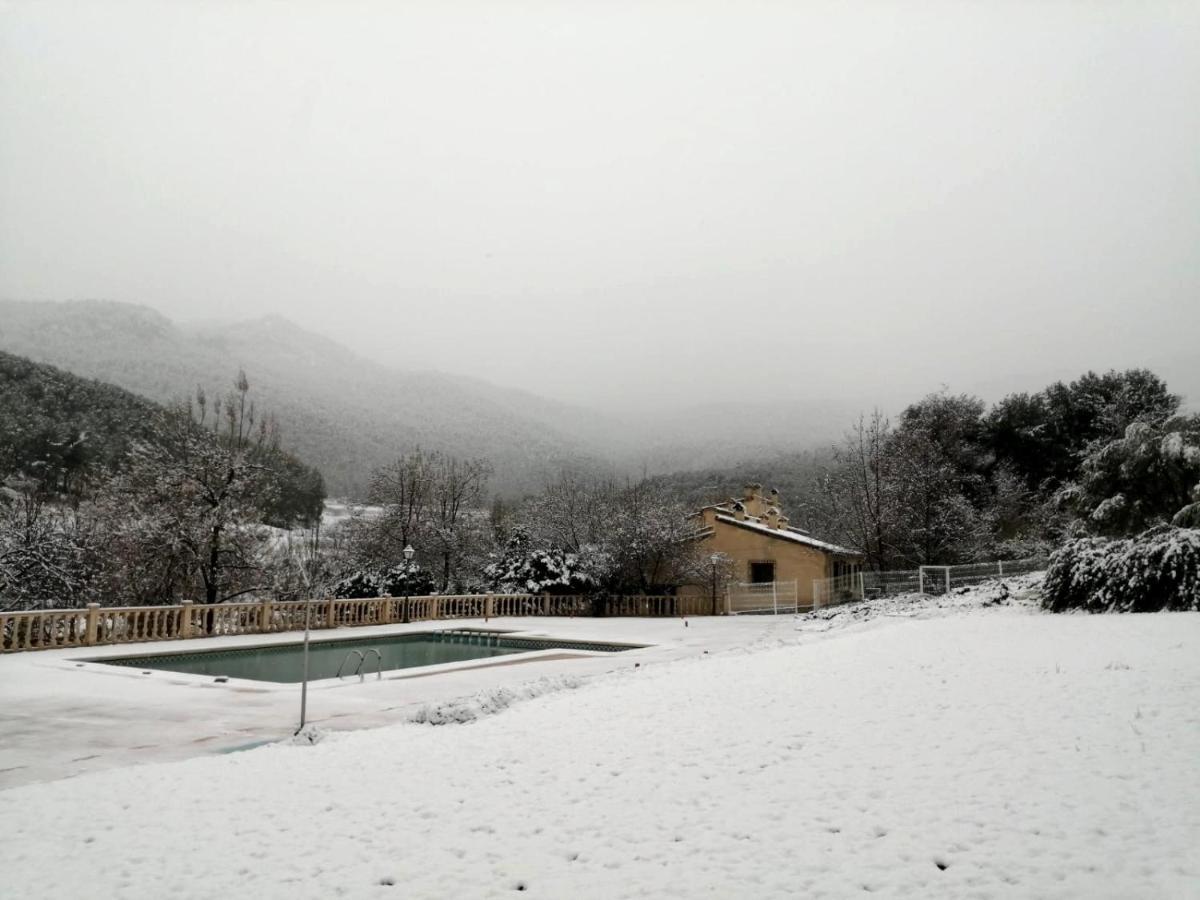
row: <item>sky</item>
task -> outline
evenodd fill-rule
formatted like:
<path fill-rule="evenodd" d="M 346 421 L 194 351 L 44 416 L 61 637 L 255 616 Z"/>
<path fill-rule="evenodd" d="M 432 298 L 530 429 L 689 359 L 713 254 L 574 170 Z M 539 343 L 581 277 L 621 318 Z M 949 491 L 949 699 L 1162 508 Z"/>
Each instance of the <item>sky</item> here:
<path fill-rule="evenodd" d="M 485 2 L 56 2 L 0 2 L 0 297 L 33 300 L 101 298 L 149 305 L 180 321 L 226 321 L 277 313 L 394 366 L 462 373 L 607 410 L 750 402 L 897 406 L 943 386 L 993 399 L 1093 369 L 1150 366 L 1195 403 L 1200 395 L 1200 4 L 1146 2 L 611 2 L 496 0 Z"/>

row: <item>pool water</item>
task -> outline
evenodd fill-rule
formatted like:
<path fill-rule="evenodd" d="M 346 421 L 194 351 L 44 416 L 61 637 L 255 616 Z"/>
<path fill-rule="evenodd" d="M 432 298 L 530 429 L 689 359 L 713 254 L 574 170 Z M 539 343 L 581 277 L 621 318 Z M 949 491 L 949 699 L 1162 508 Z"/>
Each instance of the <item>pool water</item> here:
<path fill-rule="evenodd" d="M 489 658 L 549 649 L 615 652 L 634 649 L 633 645 L 508 636 L 502 633 L 464 630 L 450 630 L 339 640 L 311 640 L 309 646 L 309 680 L 336 678 L 340 670 L 343 678 L 356 678 L 360 670 L 373 679 L 377 670 L 386 671 Z M 303 643 L 273 645 L 137 656 L 90 659 L 86 661 L 133 668 L 281 683 L 296 683 L 303 679 Z"/>

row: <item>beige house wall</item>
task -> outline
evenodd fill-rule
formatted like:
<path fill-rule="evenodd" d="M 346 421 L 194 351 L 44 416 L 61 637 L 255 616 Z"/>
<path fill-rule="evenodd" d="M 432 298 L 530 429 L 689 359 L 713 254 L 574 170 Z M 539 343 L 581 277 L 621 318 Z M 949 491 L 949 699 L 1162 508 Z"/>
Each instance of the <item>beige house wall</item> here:
<path fill-rule="evenodd" d="M 704 515 L 713 532 L 701 540 L 702 554 L 709 555 L 719 552 L 731 560 L 733 568 L 731 576 L 734 581 L 750 582 L 750 565 L 754 562 L 772 562 L 775 566 L 775 580 L 780 582 L 797 581 L 798 601 L 802 604 L 812 603 L 813 593 L 812 580 L 830 577 L 832 556 L 815 548 L 758 531 L 715 520 L 715 514 L 710 510 L 705 510 Z M 703 593 L 703 588 L 698 586 L 688 592 Z"/>
<path fill-rule="evenodd" d="M 732 562 L 731 579 L 736 582 L 751 582 L 751 564 L 758 562 L 774 563 L 776 582 L 797 582 L 798 601 L 802 605 L 811 605 L 813 598 L 813 580 L 832 577 L 834 559 L 861 561 L 857 555 L 839 555 L 804 544 L 787 536 L 788 519 L 780 513 L 778 495 L 773 491 L 764 497 L 757 485 L 748 485 L 746 493 L 740 502 L 742 511 L 736 513 L 727 508 L 704 508 L 695 517 L 698 531 L 705 536 L 699 538 L 701 552 L 705 555 L 720 553 Z M 718 520 L 717 515 L 738 519 L 747 516 L 759 519 L 750 527 Z M 681 594 L 710 594 L 711 586 L 695 585 L 680 589 Z"/>

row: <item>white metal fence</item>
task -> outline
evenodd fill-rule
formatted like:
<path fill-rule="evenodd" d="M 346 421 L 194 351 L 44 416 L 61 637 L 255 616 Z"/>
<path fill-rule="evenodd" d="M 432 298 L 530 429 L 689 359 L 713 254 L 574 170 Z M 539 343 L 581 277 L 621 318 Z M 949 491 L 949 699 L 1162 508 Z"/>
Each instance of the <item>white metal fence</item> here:
<path fill-rule="evenodd" d="M 813 581 L 813 607 L 818 608 L 866 599 L 910 593 L 937 595 L 948 593 L 956 588 L 978 584 L 984 581 L 1044 570 L 1049 560 L 1043 556 L 1023 559 L 947 566 L 922 566 L 917 569 L 882 572 L 864 572 Z"/>
<path fill-rule="evenodd" d="M 974 585 L 985 581 L 1044 570 L 1049 561 L 1047 557 L 1032 557 L 1028 559 L 944 566 L 922 566 L 919 570 L 919 593 L 937 595 L 948 593 L 956 588 Z"/>
<path fill-rule="evenodd" d="M 864 599 L 864 585 L 866 573 L 859 572 L 823 579 L 814 579 L 813 584 L 813 608 L 820 608 Z"/>
<path fill-rule="evenodd" d="M 794 613 L 799 610 L 798 585 L 797 580 L 756 583 L 735 583 L 730 586 L 728 596 L 728 611 L 734 614 L 751 613 L 766 614 Z"/>

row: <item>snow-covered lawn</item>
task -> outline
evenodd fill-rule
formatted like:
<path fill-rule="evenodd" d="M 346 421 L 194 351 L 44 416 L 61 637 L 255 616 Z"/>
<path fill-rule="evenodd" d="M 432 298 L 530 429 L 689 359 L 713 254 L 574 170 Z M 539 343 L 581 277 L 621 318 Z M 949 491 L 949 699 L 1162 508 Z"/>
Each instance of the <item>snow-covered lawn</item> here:
<path fill-rule="evenodd" d="M 551 898 L 928 896 L 963 897 L 1197 897 L 1200 882 L 1200 615 L 1048 616 L 1020 606 L 981 607 L 978 592 L 940 610 L 899 603 L 860 606 L 762 628 L 741 647 L 609 672 L 511 705 L 463 725 L 406 724 L 330 735 L 315 745 L 277 745 L 226 756 L 124 768 L 0 791 L 0 895 L 19 897 L 441 897 L 535 896 Z M 478 699 L 430 708 L 437 718 L 487 710 Z"/>

